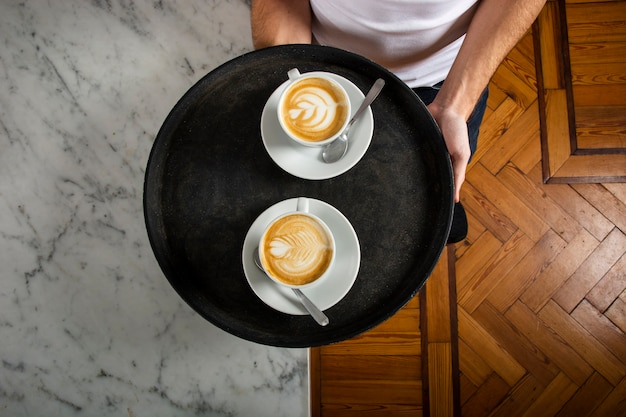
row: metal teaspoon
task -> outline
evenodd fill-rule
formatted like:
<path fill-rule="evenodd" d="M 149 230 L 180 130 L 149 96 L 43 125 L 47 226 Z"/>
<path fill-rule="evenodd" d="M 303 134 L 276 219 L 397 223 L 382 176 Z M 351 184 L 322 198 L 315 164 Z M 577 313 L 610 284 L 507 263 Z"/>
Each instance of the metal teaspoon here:
<path fill-rule="evenodd" d="M 370 89 L 360 106 L 340 136 L 332 142 L 325 146 L 322 152 L 322 158 L 327 163 L 332 163 L 338 161 L 346 154 L 348 147 L 348 132 L 353 124 L 367 107 L 375 100 L 385 84 L 384 80 L 379 78 Z"/>
<path fill-rule="evenodd" d="M 292 289 L 302 304 L 319 325 L 324 326 L 329 325 L 329 319 L 301 290 L 296 288 L 292 288 Z M 253 252 L 253 256 L 255 265 L 262 271 L 266 273 L 260 261 L 260 258 L 258 252 L 258 247 Z"/>

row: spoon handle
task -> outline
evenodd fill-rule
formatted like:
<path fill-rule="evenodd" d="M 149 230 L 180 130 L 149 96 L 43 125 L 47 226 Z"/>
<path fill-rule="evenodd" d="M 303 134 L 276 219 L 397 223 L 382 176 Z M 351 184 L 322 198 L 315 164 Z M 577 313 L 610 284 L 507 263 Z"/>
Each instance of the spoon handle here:
<path fill-rule="evenodd" d="M 314 304 L 310 300 L 301 290 L 294 288 L 292 289 L 296 295 L 307 310 L 320 326 L 325 326 L 329 324 L 329 320 L 327 316 Z"/>
<path fill-rule="evenodd" d="M 352 118 L 349 122 L 345 130 L 345 131 L 358 119 L 361 114 L 377 97 L 384 86 L 385 82 L 383 79 L 379 78 L 375 82 L 366 95 L 363 101 Z"/>
<path fill-rule="evenodd" d="M 292 288 L 294 292 L 302 304 L 309 313 L 315 320 L 319 324 L 322 326 L 325 326 L 329 324 L 329 319 L 301 290 L 296 288 Z M 257 247 L 253 252 L 253 259 L 256 266 L 267 275 L 267 273 L 263 267 L 261 263 Z"/>

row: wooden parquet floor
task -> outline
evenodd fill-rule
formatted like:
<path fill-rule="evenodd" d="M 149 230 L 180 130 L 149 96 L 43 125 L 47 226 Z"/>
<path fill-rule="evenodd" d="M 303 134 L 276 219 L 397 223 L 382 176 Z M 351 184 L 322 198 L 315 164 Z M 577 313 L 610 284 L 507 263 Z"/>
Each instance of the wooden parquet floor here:
<path fill-rule="evenodd" d="M 452 379 L 442 381 L 455 393 L 442 398 L 424 395 L 436 369 L 425 359 L 422 326 L 429 307 L 422 304 L 426 297 L 417 298 L 382 326 L 352 340 L 312 351 L 320 368 L 312 408 L 314 416 L 420 416 L 451 415 L 467 417 L 491 416 L 626 417 L 626 183 L 544 184 L 532 35 L 528 34 L 511 53 L 491 81 L 488 108 L 480 135 L 478 151 L 470 165 L 461 198 L 468 214 L 470 229 L 466 240 L 456 245 L 452 253 L 456 303 L 452 316 L 452 361 L 444 367 L 452 371 Z"/>
<path fill-rule="evenodd" d="M 471 164 L 462 197 L 471 225 L 468 239 L 458 247 L 456 264 L 461 407 L 463 416 L 626 416 L 626 184 L 543 184 L 536 97 L 533 81 L 532 43 L 526 38 L 498 71 L 491 84 L 491 98 L 481 134 L 481 150 Z"/>

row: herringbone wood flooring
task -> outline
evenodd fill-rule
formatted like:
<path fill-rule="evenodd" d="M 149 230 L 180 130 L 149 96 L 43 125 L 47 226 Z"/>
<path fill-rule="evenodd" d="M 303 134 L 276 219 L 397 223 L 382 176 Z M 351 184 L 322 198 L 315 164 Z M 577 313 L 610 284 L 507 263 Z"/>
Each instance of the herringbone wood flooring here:
<path fill-rule="evenodd" d="M 529 35 L 512 53 L 491 82 L 492 93 L 482 135 L 481 151 L 471 165 L 462 198 L 470 218 L 470 236 L 458 247 L 456 264 L 462 416 L 626 416 L 626 184 L 543 184 L 532 47 Z M 622 114 L 622 129 L 626 123 Z"/>
<path fill-rule="evenodd" d="M 453 381 L 443 381 L 443 385 L 459 389 L 453 408 L 448 397 L 421 395 L 428 382 L 427 373 L 433 373 L 432 360 L 424 366 L 420 314 L 429 314 L 423 297 L 411 303 L 383 325 L 353 340 L 312 351 L 318 357 L 319 381 L 314 381 L 313 414 L 325 416 L 455 415 L 472 416 L 567 416 L 626 417 L 626 184 L 543 184 L 542 179 L 540 132 L 532 37 L 529 33 L 512 52 L 493 78 L 488 106 L 479 141 L 479 149 L 470 166 L 461 197 L 469 218 L 470 230 L 466 241 L 456 245 L 455 273 L 458 321 L 451 326 L 458 329 L 458 352 L 458 369 L 452 369 Z"/>

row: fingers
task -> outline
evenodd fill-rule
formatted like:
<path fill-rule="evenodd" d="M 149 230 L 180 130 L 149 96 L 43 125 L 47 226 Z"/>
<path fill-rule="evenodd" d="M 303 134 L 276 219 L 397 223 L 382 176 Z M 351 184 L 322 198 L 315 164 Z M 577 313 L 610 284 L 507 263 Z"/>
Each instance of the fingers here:
<path fill-rule="evenodd" d="M 428 107 L 439 126 L 452 162 L 454 185 L 454 199 L 457 203 L 460 199 L 460 190 L 464 181 L 467 167 L 471 154 L 466 120 L 461 114 L 450 111 L 438 107 L 431 103 Z"/>
<path fill-rule="evenodd" d="M 467 164 L 467 160 L 463 161 L 464 160 L 453 161 L 452 167 L 453 169 L 454 191 L 454 202 L 460 202 L 460 193 L 461 187 L 465 180 L 465 176 L 468 163 Z"/>

